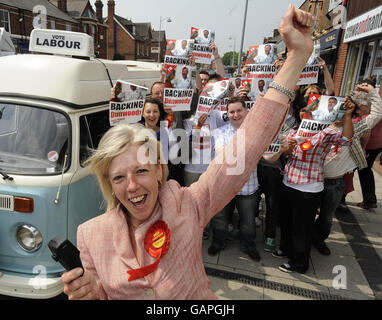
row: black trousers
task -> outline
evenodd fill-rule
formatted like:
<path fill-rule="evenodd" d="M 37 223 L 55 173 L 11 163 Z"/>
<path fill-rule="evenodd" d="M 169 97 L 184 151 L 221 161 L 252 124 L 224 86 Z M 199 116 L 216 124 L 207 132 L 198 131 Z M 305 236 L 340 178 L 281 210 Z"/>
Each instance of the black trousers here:
<path fill-rule="evenodd" d="M 322 192 L 315 193 L 303 192 L 297 190 L 283 185 L 283 209 L 280 213 L 280 227 L 281 231 L 280 250 L 287 254 L 289 260 L 289 264 L 300 272 L 304 273 L 309 269 L 309 259 L 315 218 L 320 202 Z"/>
<path fill-rule="evenodd" d="M 366 205 L 371 204 L 376 204 L 377 202 L 375 191 L 375 184 L 374 175 L 372 169 L 375 160 L 378 154 L 382 152 L 382 148 L 372 150 L 366 150 L 366 158 L 368 166 L 367 168 L 358 171 L 361 188 L 362 189 L 363 201 Z"/>
<path fill-rule="evenodd" d="M 265 225 L 264 237 L 275 238 L 276 236 L 276 231 L 280 209 L 282 193 L 282 187 L 283 185 L 282 180 L 283 176 L 278 168 L 271 167 L 258 164 L 257 171 L 259 184 L 261 192 L 265 195 L 266 210 Z"/>

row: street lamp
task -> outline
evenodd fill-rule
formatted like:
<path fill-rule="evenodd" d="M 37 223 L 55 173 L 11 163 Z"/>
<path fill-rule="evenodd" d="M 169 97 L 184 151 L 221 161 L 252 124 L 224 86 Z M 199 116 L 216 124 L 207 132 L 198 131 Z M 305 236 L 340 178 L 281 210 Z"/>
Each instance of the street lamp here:
<path fill-rule="evenodd" d="M 230 35 L 229 40 L 234 40 L 233 51 L 233 53 L 231 59 L 231 65 L 233 68 L 234 63 L 234 59 L 236 48 L 236 38 L 235 36 L 231 36 Z"/>
<path fill-rule="evenodd" d="M 160 22 L 158 34 L 158 63 L 160 63 L 160 54 L 161 50 L 160 39 L 161 25 L 162 21 L 165 21 L 170 23 L 171 21 L 172 23 L 171 17 L 167 17 L 163 18 L 160 15 Z"/>
<path fill-rule="evenodd" d="M 246 24 L 247 12 L 248 4 L 248 0 L 246 0 L 244 13 L 243 22 L 242 32 L 241 41 L 240 49 L 239 53 L 239 57 L 237 69 L 237 73 L 240 73 L 241 66 L 242 60 L 241 62 L 242 56 L 243 44 L 244 40 L 245 28 Z"/>

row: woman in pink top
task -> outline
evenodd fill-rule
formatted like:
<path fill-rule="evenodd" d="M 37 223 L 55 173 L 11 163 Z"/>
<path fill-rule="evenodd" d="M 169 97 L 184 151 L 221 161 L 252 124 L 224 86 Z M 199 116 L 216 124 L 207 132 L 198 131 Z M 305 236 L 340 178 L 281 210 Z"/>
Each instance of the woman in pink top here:
<path fill-rule="evenodd" d="M 202 232 L 208 221 L 232 199 L 246 182 L 261 156 L 280 130 L 287 114 L 289 97 L 284 93 L 293 90 L 301 72 L 313 49 L 309 27 L 314 23 L 310 14 L 290 6 L 279 27 L 280 32 L 288 48 L 288 58 L 274 82 L 285 89 L 269 89 L 265 97 L 258 100 L 242 125 L 241 136 L 234 136 L 230 144 L 224 147 L 197 182 L 184 189 L 174 180 L 167 181 L 168 167 L 162 162 L 161 151 L 154 136 L 138 126 L 127 126 L 119 125 L 109 130 L 101 140 L 98 148 L 88 161 L 90 168 L 97 176 L 104 196 L 108 204 L 108 212 L 88 221 L 78 227 L 77 242 L 84 270 L 77 268 L 63 274 L 64 292 L 72 299 L 217 299 L 210 289 L 210 283 L 205 273 L 202 258 Z M 230 165 L 221 160 L 226 156 L 238 157 L 236 165 Z"/>

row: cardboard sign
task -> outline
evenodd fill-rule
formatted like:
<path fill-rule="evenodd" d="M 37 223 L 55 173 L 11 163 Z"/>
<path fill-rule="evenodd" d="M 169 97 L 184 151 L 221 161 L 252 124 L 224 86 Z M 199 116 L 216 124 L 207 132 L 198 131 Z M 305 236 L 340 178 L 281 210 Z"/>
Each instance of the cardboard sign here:
<path fill-rule="evenodd" d="M 115 98 L 110 101 L 109 106 L 109 118 L 111 126 L 115 125 L 120 122 L 129 123 L 136 123 L 140 121 L 142 117 L 143 108 L 148 89 L 128 82 L 118 80 L 117 84 L 115 87 Z"/>
<path fill-rule="evenodd" d="M 341 119 L 344 115 L 346 111 L 344 108 L 344 98 L 342 97 L 312 95 L 311 95 L 310 95 L 308 104 L 306 108 L 307 111 L 304 114 L 302 121 L 296 134 L 296 140 L 300 143 L 312 137 L 316 134 L 323 130 L 334 122 Z"/>
<path fill-rule="evenodd" d="M 190 109 L 191 104 L 193 95 L 193 89 L 181 89 L 165 88 L 164 93 L 164 106 L 167 107 L 172 108 L 172 112 L 179 111 L 189 111 Z"/>
<path fill-rule="evenodd" d="M 203 29 L 192 27 L 191 30 L 191 34 L 190 38 L 194 40 L 194 46 L 192 54 L 195 58 L 195 62 L 199 64 L 203 64 L 210 65 L 214 59 L 212 51 L 209 46 L 209 44 L 214 42 L 215 36 L 215 32 L 209 29 Z"/>

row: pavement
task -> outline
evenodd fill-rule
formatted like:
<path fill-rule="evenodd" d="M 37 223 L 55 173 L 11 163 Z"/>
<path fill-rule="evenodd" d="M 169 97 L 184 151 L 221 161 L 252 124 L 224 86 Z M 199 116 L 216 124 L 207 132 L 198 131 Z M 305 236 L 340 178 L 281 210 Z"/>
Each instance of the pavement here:
<path fill-rule="evenodd" d="M 378 208 L 369 210 L 360 209 L 355 205 L 363 200 L 357 172 L 354 176 L 354 191 L 347 195 L 346 201 L 351 213 L 336 212 L 331 233 L 326 242 L 332 253 L 328 256 L 322 256 L 316 249 L 312 248 L 310 259 L 310 267 L 306 274 L 281 272 L 278 268 L 286 259 L 275 258 L 271 254 L 263 250 L 263 235 L 265 224 L 264 211 L 260 212 L 261 225 L 257 229 L 256 245 L 261 257 L 261 262 L 255 262 L 246 254 L 240 251 L 238 238 L 233 238 L 227 242 L 226 248 L 214 257 L 208 255 L 207 251 L 212 239 L 203 240 L 203 257 L 206 271 L 211 283 L 211 288 L 220 300 L 352 300 L 382 300 L 382 168 L 377 159 L 373 168 L 375 180 Z M 280 243 L 277 237 L 276 244 Z"/>

